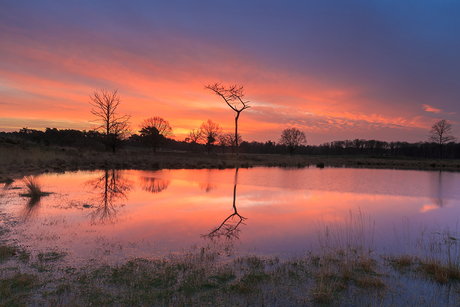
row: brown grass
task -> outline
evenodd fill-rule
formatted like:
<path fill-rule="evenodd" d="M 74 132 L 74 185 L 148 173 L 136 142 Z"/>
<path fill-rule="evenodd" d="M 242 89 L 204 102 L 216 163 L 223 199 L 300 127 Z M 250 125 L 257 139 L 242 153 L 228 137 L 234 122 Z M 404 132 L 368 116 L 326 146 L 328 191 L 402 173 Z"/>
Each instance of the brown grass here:
<path fill-rule="evenodd" d="M 159 152 L 153 155 L 149 150 L 129 149 L 124 149 L 114 154 L 108 152 L 92 151 L 81 149 L 44 147 L 33 145 L 20 145 L 4 146 L 0 145 L 0 170 L 14 179 L 25 175 L 38 174 L 49 171 L 86 170 L 102 169 L 106 168 L 150 170 L 163 169 L 200 169 L 204 168 L 215 169 L 234 168 L 238 167 L 245 168 L 256 166 L 279 167 L 307 167 L 311 165 L 319 165 L 327 167 L 341 167 L 405 169 L 432 169 L 433 160 L 413 159 L 369 158 L 338 156 L 315 156 L 267 154 L 243 154 L 237 155 L 214 153 L 208 154 L 189 152 Z M 436 165 L 436 169 L 451 170 L 460 170 L 460 160 L 444 160 Z"/>
<path fill-rule="evenodd" d="M 44 196 L 51 194 L 50 193 L 42 191 L 40 186 L 36 178 L 32 176 L 28 176 L 23 179 L 23 181 L 25 185 L 28 190 L 28 193 L 22 194 L 20 195 L 23 196 L 27 197 L 38 198 Z"/>
<path fill-rule="evenodd" d="M 443 265 L 441 262 L 434 259 L 428 259 L 421 262 L 422 268 L 427 275 L 432 277 L 436 282 L 443 284 L 447 283 L 452 280 L 460 280 L 460 272 L 459 267 L 451 264 Z"/>
<path fill-rule="evenodd" d="M 320 304 L 329 304 L 333 302 L 336 290 L 330 282 L 326 282 L 324 278 L 320 278 L 320 280 L 319 281 L 315 283 L 315 285 L 310 292 L 313 301 Z"/>
<path fill-rule="evenodd" d="M 377 276 L 364 275 L 357 278 L 356 283 L 359 286 L 363 288 L 369 288 L 380 289 L 385 287 L 385 283 Z"/>

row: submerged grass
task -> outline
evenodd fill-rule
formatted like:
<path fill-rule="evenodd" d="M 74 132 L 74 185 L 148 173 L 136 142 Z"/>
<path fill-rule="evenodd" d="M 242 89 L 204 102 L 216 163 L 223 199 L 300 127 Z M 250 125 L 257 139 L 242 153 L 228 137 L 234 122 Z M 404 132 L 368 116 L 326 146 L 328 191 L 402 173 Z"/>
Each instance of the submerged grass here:
<path fill-rule="evenodd" d="M 158 259 L 135 258 L 118 265 L 94 264 L 77 268 L 68 267 L 60 268 L 58 264 L 66 258 L 67 253 L 56 250 L 40 252 L 33 257 L 27 257 L 21 260 L 21 253 L 17 249 L 8 247 L 0 248 L 6 259 L 17 259 L 22 262 L 20 271 L 18 264 L 8 267 L 0 267 L 1 287 L 0 305 L 21 305 L 66 306 L 249 306 L 277 305 L 282 306 L 390 306 L 399 305 L 432 306 L 455 306 L 460 300 L 460 281 L 458 271 L 458 254 L 455 255 L 456 233 L 451 231 L 439 232 L 444 236 L 432 232 L 422 240 L 406 240 L 415 243 L 418 247 L 401 247 L 401 249 L 412 250 L 411 254 L 377 255 L 373 249 L 374 223 L 360 212 L 356 215 L 350 214 L 346 219 L 345 226 L 340 226 L 336 223 L 318 223 L 317 227 L 319 247 L 303 255 L 282 260 L 277 257 L 264 257 L 253 254 L 227 256 L 212 247 L 195 248 Z M 431 293 L 417 290 L 419 285 L 437 289 Z M 447 242 L 443 236 L 451 237 Z M 441 248 L 439 244 L 448 245 Z"/>
<path fill-rule="evenodd" d="M 16 254 L 18 250 L 16 247 L 11 246 L 2 244 L 1 246 L 0 244 L 0 261 L 8 260 L 9 259 L 16 255 Z"/>
<path fill-rule="evenodd" d="M 403 273 L 412 272 L 417 273 L 439 284 L 460 283 L 460 232 L 457 224 L 454 231 L 450 228 L 430 230 L 424 227 L 414 231 L 414 227 L 407 218 L 403 223 L 403 235 L 399 236 L 399 241 L 396 250 L 403 251 L 387 257 L 387 259 L 393 268 Z"/>

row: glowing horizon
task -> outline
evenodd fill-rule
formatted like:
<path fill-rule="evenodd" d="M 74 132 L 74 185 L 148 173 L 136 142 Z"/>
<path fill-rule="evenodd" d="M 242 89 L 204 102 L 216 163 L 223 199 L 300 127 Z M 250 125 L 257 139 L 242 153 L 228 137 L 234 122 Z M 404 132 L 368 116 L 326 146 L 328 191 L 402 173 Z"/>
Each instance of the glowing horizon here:
<path fill-rule="evenodd" d="M 440 24 L 435 33 L 429 33 L 421 25 L 426 21 L 423 16 L 431 13 L 428 7 L 413 13 L 410 6 L 392 10 L 378 5 L 363 7 L 351 2 L 346 5 L 298 4 L 263 7 L 259 15 L 253 15 L 261 8 L 255 4 L 246 4 L 243 12 L 231 23 L 239 9 L 232 5 L 210 8 L 200 1 L 194 6 L 182 3 L 178 10 L 175 4 L 118 4 L 97 16 L 93 12 L 105 7 L 104 1 L 87 4 L 58 4 L 45 1 L 41 4 L 1 4 L 0 17 L 0 131 L 15 131 L 25 127 L 40 130 L 48 128 L 90 130 L 95 119 L 90 112 L 89 96 L 97 89 L 118 90 L 121 100 L 118 112 L 132 114 L 131 125 L 136 132 L 141 121 L 147 117 L 161 116 L 171 124 L 176 140 L 184 140 L 190 128 L 198 128 L 207 118 L 219 123 L 226 133 L 233 131 L 235 114 L 221 98 L 204 89 L 205 85 L 215 82 L 243 85 L 251 107 L 240 114 L 239 131 L 246 141 L 277 141 L 285 128 L 296 127 L 307 134 L 308 145 L 355 138 L 414 142 L 428 140 L 428 131 L 435 121 L 445 118 L 454 125 L 454 135 L 459 135 L 460 93 L 460 63 L 456 57 L 459 37 L 445 29 L 460 29 L 458 22 L 449 12 L 460 11 L 459 5 L 434 5 L 440 15 L 431 15 L 431 24 Z M 279 23 L 273 23 L 271 18 L 281 12 Z M 367 14 L 381 19 L 368 20 Z M 319 11 L 327 18 L 315 17 Z M 219 10 L 220 18 L 214 17 L 215 10 Z M 401 16 L 403 10 L 410 15 Z"/>

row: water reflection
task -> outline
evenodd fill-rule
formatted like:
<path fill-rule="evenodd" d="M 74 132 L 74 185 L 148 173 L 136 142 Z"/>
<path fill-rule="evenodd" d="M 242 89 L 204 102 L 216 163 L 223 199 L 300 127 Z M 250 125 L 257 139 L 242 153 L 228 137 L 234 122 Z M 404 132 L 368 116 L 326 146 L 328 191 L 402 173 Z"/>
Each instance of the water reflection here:
<path fill-rule="evenodd" d="M 70 250 L 83 259 L 92 252 L 114 259 L 158 253 L 180 252 L 184 247 L 205 245 L 235 246 L 237 251 L 254 251 L 258 253 L 299 252 L 311 250 L 318 242 L 317 223 L 321 221 L 341 229 L 351 224 L 344 219 L 351 212 L 362 212 L 375 222 L 375 245 L 380 251 L 392 247 L 395 234 L 408 238 L 410 234 L 399 230 L 400 219 L 405 216 L 418 228 L 427 227 L 426 233 L 431 233 L 433 222 L 454 229 L 457 225 L 460 214 L 460 172 L 393 171 L 385 170 L 326 169 L 309 168 L 295 171 L 275 168 L 252 168 L 254 169 L 192 170 L 136 171 L 132 170 L 44 174 L 41 180 L 44 186 L 53 186 L 53 196 L 25 205 L 30 199 L 23 199 L 13 185 L 6 191 L 0 183 L 0 192 L 5 191 L 5 196 L 1 200 L 0 211 L 10 215 L 13 222 L 20 212 L 29 219 L 25 223 L 14 224 L 20 237 L 19 241 L 35 250 L 58 247 Z M 208 182 L 218 187 L 207 193 L 198 182 Z M 124 248 L 114 251 L 114 244 L 124 244 Z M 369 187 L 366 193 L 361 193 L 364 184 Z M 442 207 L 434 204 L 435 199 Z"/>
<path fill-rule="evenodd" d="M 201 190 L 203 190 L 207 193 L 208 193 L 213 190 L 217 188 L 217 185 L 210 182 L 200 182 L 198 184 Z"/>
<path fill-rule="evenodd" d="M 26 220 L 32 217 L 37 214 L 38 210 L 40 207 L 41 196 L 32 196 L 34 197 L 29 197 L 29 199 L 25 206 L 21 212 L 21 216 Z"/>
<path fill-rule="evenodd" d="M 150 193 L 155 194 L 159 193 L 167 189 L 170 184 L 170 182 L 172 181 L 163 179 L 148 177 L 140 177 L 141 189 Z"/>
<path fill-rule="evenodd" d="M 240 229 L 238 228 L 243 222 L 246 218 L 240 215 L 237 210 L 236 203 L 236 192 L 237 184 L 238 168 L 236 168 L 234 181 L 233 198 L 233 213 L 228 216 L 221 224 L 209 233 L 201 236 L 213 240 L 223 238 L 228 240 L 239 239 L 239 235 Z"/>
<path fill-rule="evenodd" d="M 431 172 L 431 181 L 432 183 L 431 188 L 432 192 L 431 195 L 432 201 L 437 207 L 442 207 L 448 204 L 448 200 L 452 195 L 451 191 L 453 190 L 452 185 L 453 180 L 452 179 L 452 172 L 447 172 L 440 171 L 438 172 Z"/>
<path fill-rule="evenodd" d="M 127 199 L 127 193 L 132 189 L 132 182 L 124 178 L 119 170 L 110 169 L 112 170 L 105 170 L 102 175 L 86 182 L 86 185 L 91 186 L 95 194 L 98 194 L 95 198 L 95 210 L 90 213 L 92 223 L 112 223 L 116 221 L 117 209 L 117 202 L 121 199 Z"/>

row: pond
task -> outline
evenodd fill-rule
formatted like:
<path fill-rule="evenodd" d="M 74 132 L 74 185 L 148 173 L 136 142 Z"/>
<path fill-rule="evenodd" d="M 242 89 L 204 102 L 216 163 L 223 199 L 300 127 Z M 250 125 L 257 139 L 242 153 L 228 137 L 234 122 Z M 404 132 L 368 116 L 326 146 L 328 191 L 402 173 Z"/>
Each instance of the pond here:
<path fill-rule="evenodd" d="M 65 251 L 70 261 L 77 265 L 92 259 L 101 259 L 113 263 L 121 262 L 133 257 L 158 257 L 183 251 L 193 246 L 220 245 L 226 250 L 265 255 L 291 255 L 315 249 L 327 234 L 338 240 L 363 240 L 370 248 L 386 253 L 402 247 L 399 242 L 421 232 L 438 233 L 449 231 L 456 234 L 460 215 L 460 173 L 451 172 L 339 168 L 316 168 L 290 169 L 257 167 L 252 169 L 198 170 L 169 170 L 149 171 L 127 170 L 86 171 L 43 174 L 36 178 L 43 190 L 52 194 L 35 200 L 20 196 L 25 188 L 20 180 L 10 185 L 0 186 L 0 225 L 5 239 L 32 251 Z"/>

